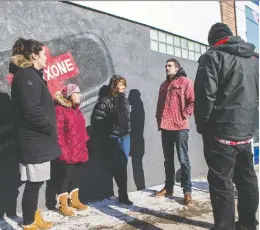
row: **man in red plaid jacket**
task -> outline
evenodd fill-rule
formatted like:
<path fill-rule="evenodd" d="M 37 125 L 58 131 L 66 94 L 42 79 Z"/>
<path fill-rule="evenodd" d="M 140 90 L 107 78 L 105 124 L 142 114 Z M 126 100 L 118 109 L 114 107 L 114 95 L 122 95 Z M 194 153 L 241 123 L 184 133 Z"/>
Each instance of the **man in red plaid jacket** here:
<path fill-rule="evenodd" d="M 194 104 L 194 89 L 192 80 L 188 78 L 183 68 L 182 68 L 177 60 L 172 58 L 167 61 L 165 66 L 167 78 L 160 86 L 157 107 L 156 116 L 159 130 L 161 130 L 163 151 L 165 160 L 164 164 L 165 166 L 166 179 L 165 186 L 161 191 L 156 192 L 156 197 L 173 196 L 173 189 L 175 182 L 174 148 L 176 146 L 177 153 L 181 168 L 181 186 L 183 187 L 184 199 L 184 203 L 187 205 L 192 204 L 191 191 L 192 184 L 191 183 L 191 170 L 188 152 L 188 118 L 193 114 Z"/>

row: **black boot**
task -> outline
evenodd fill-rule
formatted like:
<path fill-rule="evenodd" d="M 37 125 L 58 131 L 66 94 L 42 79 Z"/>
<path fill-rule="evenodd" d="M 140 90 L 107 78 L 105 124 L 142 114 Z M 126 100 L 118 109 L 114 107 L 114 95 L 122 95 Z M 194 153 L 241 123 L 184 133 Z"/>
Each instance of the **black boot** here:
<path fill-rule="evenodd" d="M 120 204 L 121 203 L 128 205 L 132 205 L 133 203 L 131 200 L 130 202 L 127 192 L 121 192 L 119 189 L 118 193 L 119 191 L 119 199 L 118 199 Z"/>
<path fill-rule="evenodd" d="M 118 192 L 119 196 L 119 202 L 128 205 L 132 205 L 133 203 L 134 202 L 130 201 L 127 193 L 127 166 L 126 164 L 119 167 L 119 169 L 117 175 L 116 174 L 117 179 L 117 183 L 119 190 Z"/>

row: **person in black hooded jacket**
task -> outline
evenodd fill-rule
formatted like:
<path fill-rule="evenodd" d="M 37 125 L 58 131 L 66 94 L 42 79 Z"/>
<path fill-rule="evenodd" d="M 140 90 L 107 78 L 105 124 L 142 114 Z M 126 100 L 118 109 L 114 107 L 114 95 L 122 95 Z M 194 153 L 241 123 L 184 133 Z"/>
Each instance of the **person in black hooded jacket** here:
<path fill-rule="evenodd" d="M 254 132 L 257 116 L 259 90 L 258 86 L 259 82 L 259 64 L 254 51 L 254 45 L 244 41 L 239 37 L 233 35 L 231 30 L 226 24 L 220 23 L 216 23 L 211 27 L 208 37 L 208 41 L 211 47 L 205 54 L 200 57 L 199 64 L 195 81 L 195 105 L 194 110 L 196 123 L 198 132 L 203 135 L 204 149 L 204 153 L 207 164 L 209 168 L 208 175 L 209 187 L 215 222 L 213 229 L 221 229 L 225 230 L 240 229 L 256 229 L 257 221 L 255 215 L 258 208 L 259 198 L 258 182 L 254 168 L 253 157 L 251 150 L 250 142 Z M 238 206 L 239 220 L 235 225 L 235 203 L 233 181 L 238 191 Z"/>

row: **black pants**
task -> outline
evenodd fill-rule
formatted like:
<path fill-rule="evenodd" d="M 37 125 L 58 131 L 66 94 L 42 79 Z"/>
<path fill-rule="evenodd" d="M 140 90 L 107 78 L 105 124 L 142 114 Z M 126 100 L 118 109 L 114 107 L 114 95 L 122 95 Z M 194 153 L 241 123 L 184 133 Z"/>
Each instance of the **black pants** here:
<path fill-rule="evenodd" d="M 172 192 L 175 182 L 175 173 L 174 152 L 174 148 L 176 144 L 177 155 L 181 166 L 181 186 L 183 189 L 183 193 L 190 193 L 192 188 L 191 177 L 191 168 L 188 153 L 188 130 L 186 129 L 184 130 L 179 130 L 175 131 L 169 130 L 162 130 L 162 144 L 165 161 L 164 163 L 165 167 L 165 172 L 166 176 L 165 187 L 168 191 Z"/>
<path fill-rule="evenodd" d="M 45 192 L 46 200 L 46 207 L 50 209 L 54 208 L 56 204 L 56 194 L 60 194 L 68 192 L 70 193 L 73 189 L 79 188 L 80 184 L 81 171 L 82 167 L 83 164 L 65 164 L 57 159 L 51 162 L 51 178 L 48 182 L 47 180 L 46 194 Z"/>
<path fill-rule="evenodd" d="M 23 220 L 23 224 L 25 225 L 29 225 L 33 223 L 35 219 L 35 213 L 38 207 L 38 205 L 39 191 L 43 183 L 44 182 L 31 182 L 27 181 L 25 184 L 25 189 L 23 195 L 22 202 Z"/>
<path fill-rule="evenodd" d="M 204 155 L 209 168 L 208 175 L 210 194 L 212 204 L 215 223 L 215 229 L 220 230 L 230 230 L 235 229 L 235 202 L 233 181 L 236 186 L 238 193 L 238 207 L 237 205 L 240 226 L 249 227 L 256 230 L 256 212 L 258 208 L 259 200 L 259 194 L 257 177 L 254 169 L 253 160 L 253 155 L 251 152 L 250 144 L 244 144 L 233 146 L 223 144 L 215 140 L 215 138 L 205 135 L 203 136 L 204 144 Z"/>

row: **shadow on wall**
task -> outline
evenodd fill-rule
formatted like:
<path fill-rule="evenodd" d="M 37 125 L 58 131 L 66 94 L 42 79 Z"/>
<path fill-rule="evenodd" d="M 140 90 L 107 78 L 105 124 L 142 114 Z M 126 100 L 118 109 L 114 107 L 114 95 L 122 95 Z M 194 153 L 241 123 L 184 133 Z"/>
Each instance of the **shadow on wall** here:
<path fill-rule="evenodd" d="M 134 180 L 137 190 L 141 190 L 145 188 L 145 179 L 143 167 L 143 159 L 145 152 L 144 130 L 145 118 L 145 112 L 142 100 L 141 99 L 141 95 L 140 91 L 136 89 L 131 89 L 133 90 L 130 90 L 128 99 L 131 106 L 131 112 L 130 116 L 131 122 L 131 135 L 130 133 L 131 141 L 131 150 L 130 155 L 132 158 L 132 165 Z"/>
<path fill-rule="evenodd" d="M 101 129 L 103 128 L 98 126 L 101 124 L 97 124 L 91 120 L 91 125 L 87 127 L 87 131 L 90 137 L 88 144 L 89 156 L 89 161 L 85 165 L 83 171 L 83 175 L 87 175 L 85 177 L 83 176 L 81 180 L 81 191 L 80 196 L 83 201 L 97 200 L 110 197 L 114 195 L 113 186 L 113 178 L 108 165 L 106 161 L 106 146 L 105 142 L 106 140 Z M 109 90 L 107 85 L 103 85 L 100 89 L 98 94 L 99 100 L 104 97 L 108 95 Z"/>
<path fill-rule="evenodd" d="M 11 216 L 16 216 L 17 199 L 19 192 L 19 187 L 21 186 L 18 159 L 17 160 L 18 152 L 16 146 L 16 139 L 14 129 L 11 109 L 10 96 L 6 93 L 0 93 L 0 102 L 1 106 L 0 113 L 0 186 L 0 218 L 3 218 L 4 215 Z"/>

